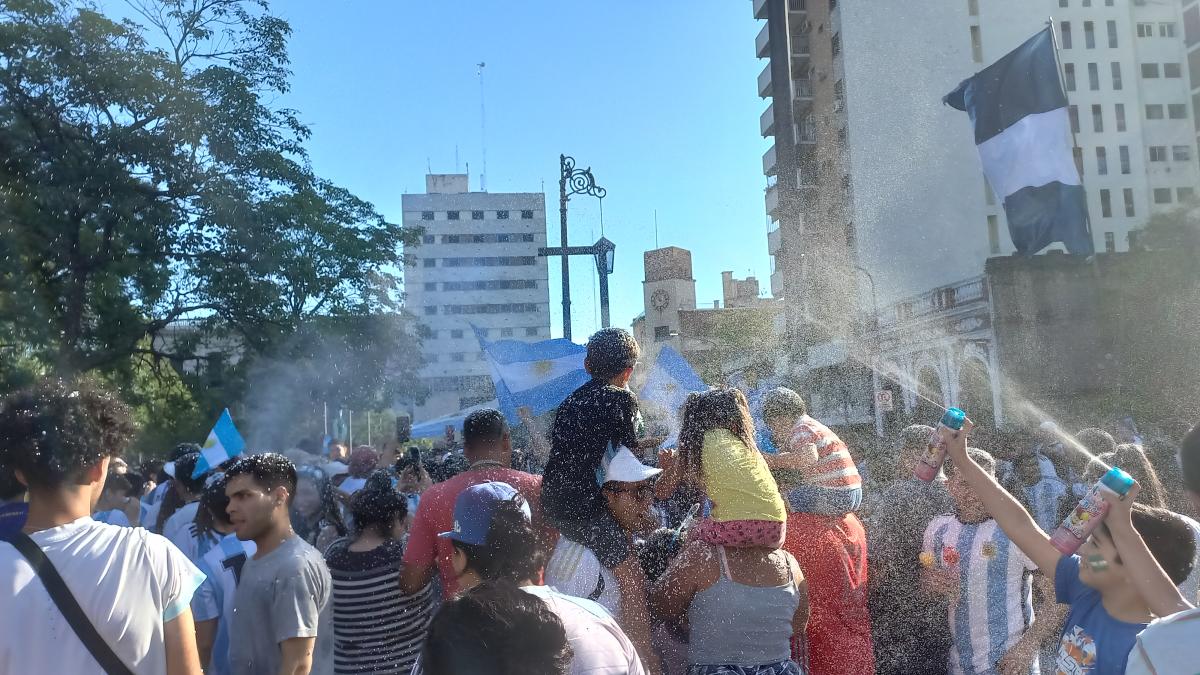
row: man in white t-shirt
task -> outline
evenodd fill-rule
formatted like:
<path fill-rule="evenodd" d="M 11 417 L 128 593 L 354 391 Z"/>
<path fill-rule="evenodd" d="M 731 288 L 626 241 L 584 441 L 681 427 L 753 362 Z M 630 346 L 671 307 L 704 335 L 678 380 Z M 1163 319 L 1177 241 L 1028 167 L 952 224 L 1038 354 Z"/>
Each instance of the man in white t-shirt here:
<path fill-rule="evenodd" d="M 636 534 L 647 534 L 658 525 L 651 511 L 653 500 L 653 487 L 651 480 L 660 474 L 663 470 L 643 465 L 629 449 L 622 447 L 610 458 L 605 457 L 600 466 L 602 491 L 615 520 L 631 539 Z M 605 568 L 594 553 L 582 544 L 560 536 L 553 553 L 546 566 L 544 579 L 547 586 L 567 595 L 592 600 L 601 605 L 615 617 L 620 618 L 620 593 L 612 570 Z"/>
<path fill-rule="evenodd" d="M 86 383 L 51 379 L 9 397 L 0 408 L 0 463 L 11 466 L 19 480 L 29 488 L 29 513 L 23 530 L 54 566 L 98 634 L 127 668 L 140 675 L 200 675 L 190 602 L 204 575 L 164 538 L 142 529 L 97 523 L 90 517 L 107 476 L 110 458 L 123 450 L 133 431 L 127 410 L 115 397 Z M 55 673 L 89 675 L 104 671 L 67 622 L 32 567 L 12 544 L 0 541 L 0 619 L 0 673 Z"/>
<path fill-rule="evenodd" d="M 1154 622 L 1138 635 L 1136 644 L 1130 654 L 1126 670 L 1126 675 L 1164 675 L 1178 673 L 1196 673 L 1200 667 L 1200 609 L 1195 608 L 1176 613 Z M 1196 425 L 1183 439 L 1179 455 L 1185 489 L 1194 506 L 1200 510 L 1200 425 Z M 1186 598 L 1187 603 L 1193 603 L 1196 598 Z"/>

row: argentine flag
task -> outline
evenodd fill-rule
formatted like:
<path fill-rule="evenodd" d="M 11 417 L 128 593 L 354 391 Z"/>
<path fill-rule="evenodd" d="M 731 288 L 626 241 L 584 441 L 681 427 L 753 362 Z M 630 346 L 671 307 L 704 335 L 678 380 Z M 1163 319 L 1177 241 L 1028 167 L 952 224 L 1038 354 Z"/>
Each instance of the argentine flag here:
<path fill-rule="evenodd" d="M 246 444 L 234 424 L 228 409 L 225 409 L 210 433 L 201 450 L 201 456 L 194 469 L 192 477 L 197 478 L 222 464 L 228 460 L 242 455 L 245 450 Z"/>
<path fill-rule="evenodd" d="M 970 115 L 984 173 L 996 194 L 1003 200 L 1012 240 L 1019 255 L 1033 255 L 1055 242 L 1062 242 L 1071 254 L 1093 255 L 1094 245 L 1088 223 L 1086 199 L 1078 169 L 1074 163 L 1066 94 L 1061 83 L 1051 27 L 1047 27 L 1015 50 L 962 83 L 943 99 L 945 103 Z"/>
<path fill-rule="evenodd" d="M 708 387 L 681 354 L 669 346 L 664 345 L 660 350 L 654 365 L 648 373 L 639 394 L 640 401 L 658 406 L 666 411 L 670 436 L 664 444 L 667 448 L 675 444 L 679 431 L 681 410 L 689 393 L 706 391 Z"/>
<path fill-rule="evenodd" d="M 514 340 L 488 341 L 477 328 L 473 328 L 489 364 L 500 410 L 512 424 L 518 423 L 517 408 L 528 406 L 534 415 L 543 414 L 557 407 L 565 398 L 591 379 L 584 368 L 585 347 L 562 338 L 529 343 Z"/>

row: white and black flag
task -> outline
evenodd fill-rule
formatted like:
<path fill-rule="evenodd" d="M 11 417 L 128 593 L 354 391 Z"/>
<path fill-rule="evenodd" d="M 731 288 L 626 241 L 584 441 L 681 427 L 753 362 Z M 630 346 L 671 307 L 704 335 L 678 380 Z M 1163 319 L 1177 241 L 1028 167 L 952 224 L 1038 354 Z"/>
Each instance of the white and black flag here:
<path fill-rule="evenodd" d="M 1033 255 L 1055 242 L 1062 242 L 1070 253 L 1087 256 L 1094 254 L 1094 245 L 1088 224 L 1086 200 L 1080 176 L 1074 161 L 1067 98 L 1063 88 L 1056 59 L 1052 30 L 1049 26 L 1022 45 L 964 82 L 942 100 L 947 104 L 970 114 L 983 170 L 993 190 L 1003 201 L 1012 240 L 1019 254 Z"/>

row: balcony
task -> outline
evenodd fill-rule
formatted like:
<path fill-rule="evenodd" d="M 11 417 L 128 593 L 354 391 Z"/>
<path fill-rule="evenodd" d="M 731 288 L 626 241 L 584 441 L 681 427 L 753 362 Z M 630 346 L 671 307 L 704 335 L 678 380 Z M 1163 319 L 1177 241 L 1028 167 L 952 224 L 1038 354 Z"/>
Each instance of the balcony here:
<path fill-rule="evenodd" d="M 763 175 L 772 176 L 776 174 L 776 147 L 773 145 L 763 156 Z"/>
<path fill-rule="evenodd" d="M 770 275 L 770 284 L 772 296 L 775 298 L 781 298 L 785 297 L 785 286 L 782 272 L 778 267 L 778 261 L 777 263 L 777 270 Z"/>
<path fill-rule="evenodd" d="M 772 185 L 765 190 L 765 203 L 766 211 L 773 220 L 778 220 L 776 213 L 779 207 L 779 200 L 778 189 L 776 185 Z"/>
<path fill-rule="evenodd" d="M 768 232 L 768 253 L 772 256 L 778 256 L 781 249 L 781 230 L 777 227 Z"/>
<path fill-rule="evenodd" d="M 756 47 L 756 55 L 759 59 L 768 57 L 770 48 L 769 37 L 769 32 L 770 24 L 766 23 L 762 28 L 757 36 L 755 41 Z"/>
<path fill-rule="evenodd" d="M 806 59 L 810 56 L 810 48 L 811 42 L 807 34 L 803 35 L 793 35 L 791 40 L 792 54 L 795 57 Z"/>
<path fill-rule="evenodd" d="M 801 13 L 806 13 L 807 10 L 806 5 L 807 0 L 788 0 L 788 7 L 790 12 Z"/>
<path fill-rule="evenodd" d="M 760 130 L 761 134 L 764 138 L 774 135 L 775 122 L 774 117 L 774 108 L 772 103 L 767 108 L 760 117 Z"/>
<path fill-rule="evenodd" d="M 761 98 L 768 98 L 773 96 L 773 90 L 771 72 L 771 63 L 768 62 L 758 77 L 758 93 Z"/>
<path fill-rule="evenodd" d="M 813 96 L 813 93 L 811 81 L 807 79 L 795 79 L 793 82 L 793 94 L 794 98 L 812 100 Z"/>
<path fill-rule="evenodd" d="M 796 142 L 799 144 L 816 144 L 816 132 L 815 125 L 810 123 L 809 123 L 799 125 L 797 129 Z"/>
<path fill-rule="evenodd" d="M 768 18 L 768 0 L 753 0 L 753 13 L 755 19 L 763 20 Z"/>

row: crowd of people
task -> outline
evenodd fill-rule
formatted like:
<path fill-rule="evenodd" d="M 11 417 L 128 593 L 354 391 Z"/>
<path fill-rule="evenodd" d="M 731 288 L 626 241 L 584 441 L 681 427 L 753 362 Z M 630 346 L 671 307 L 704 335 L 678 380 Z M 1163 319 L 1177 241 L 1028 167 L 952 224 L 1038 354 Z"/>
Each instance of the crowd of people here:
<path fill-rule="evenodd" d="M 945 433 L 945 471 L 930 482 L 913 475 L 935 429 L 917 424 L 900 431 L 887 461 L 864 480 L 862 458 L 834 431 L 809 415 L 803 396 L 784 387 L 764 393 L 753 408 L 742 391 L 724 386 L 690 395 L 679 414 L 678 442 L 667 448 L 648 433 L 629 385 L 640 351 L 627 331 L 605 328 L 589 340 L 585 365 L 592 379 L 562 402 L 545 432 L 522 410 L 530 449 L 515 452 L 508 420 L 497 410 L 475 410 L 463 423 L 461 447 L 415 450 L 301 443 L 284 453 L 253 451 L 210 469 L 198 445 L 180 444 L 162 461 L 132 466 L 121 457 L 134 432 L 128 412 L 113 394 L 87 381 L 48 380 L 3 400 L 0 417 L 0 673 L 215 674 L 222 675 L 560 673 L 710 675 L 1004 674 L 1049 672 L 1082 675 L 1196 673 L 1200 668 L 1200 613 L 1197 602 L 1200 489 L 1200 426 L 1182 436 L 1173 450 L 1120 443 L 1098 427 L 1068 435 L 1048 421 L 1027 437 L 971 427 Z M 1074 556 L 1062 553 L 1049 535 L 1109 466 L 1120 466 L 1136 480 L 1125 498 L 1106 496 L 1107 516 Z"/>

